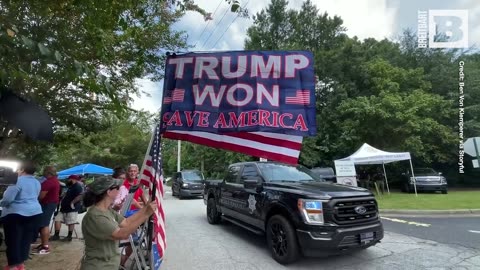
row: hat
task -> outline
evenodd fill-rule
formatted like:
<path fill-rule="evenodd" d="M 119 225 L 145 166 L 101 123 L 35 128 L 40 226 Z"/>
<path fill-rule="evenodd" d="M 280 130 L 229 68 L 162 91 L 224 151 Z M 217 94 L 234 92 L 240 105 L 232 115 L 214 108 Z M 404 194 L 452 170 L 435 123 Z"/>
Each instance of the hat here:
<path fill-rule="evenodd" d="M 80 176 L 76 175 L 71 175 L 67 178 L 69 179 L 76 180 L 80 180 Z"/>
<path fill-rule="evenodd" d="M 113 178 L 110 176 L 104 176 L 96 178 L 90 185 L 88 185 L 89 190 L 93 192 L 94 194 L 99 195 L 103 193 L 113 186 L 121 186 L 123 182 L 122 180 Z"/>

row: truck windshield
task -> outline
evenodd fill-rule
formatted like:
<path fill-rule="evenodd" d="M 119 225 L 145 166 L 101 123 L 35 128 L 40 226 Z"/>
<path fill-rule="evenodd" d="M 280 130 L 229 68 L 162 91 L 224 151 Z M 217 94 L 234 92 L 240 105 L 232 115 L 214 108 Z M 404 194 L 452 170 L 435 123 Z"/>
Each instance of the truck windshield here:
<path fill-rule="evenodd" d="M 438 173 L 434 170 L 431 168 L 415 168 L 414 171 L 415 175 L 421 176 L 422 175 L 437 175 Z"/>
<path fill-rule="evenodd" d="M 190 171 L 186 172 L 183 172 L 183 179 L 187 181 L 194 182 L 199 182 L 203 180 L 204 180 L 203 175 L 198 171 Z"/>
<path fill-rule="evenodd" d="M 310 181 L 323 181 L 322 179 L 316 176 L 308 169 L 300 165 L 296 166 L 286 165 L 282 164 L 264 163 L 266 164 L 258 164 L 259 169 L 267 182 L 276 182 L 274 181 L 282 182 L 289 181 L 293 182 Z"/>

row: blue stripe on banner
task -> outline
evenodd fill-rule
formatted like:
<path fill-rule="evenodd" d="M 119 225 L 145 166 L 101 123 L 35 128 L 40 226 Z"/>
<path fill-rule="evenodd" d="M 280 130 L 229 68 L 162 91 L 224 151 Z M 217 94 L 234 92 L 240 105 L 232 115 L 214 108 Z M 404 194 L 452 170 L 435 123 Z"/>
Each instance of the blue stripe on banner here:
<path fill-rule="evenodd" d="M 153 262 L 153 270 L 159 270 L 162 262 L 162 258 L 160 258 L 160 257 L 157 244 L 156 245 L 155 241 L 152 241 L 152 246 Z"/>

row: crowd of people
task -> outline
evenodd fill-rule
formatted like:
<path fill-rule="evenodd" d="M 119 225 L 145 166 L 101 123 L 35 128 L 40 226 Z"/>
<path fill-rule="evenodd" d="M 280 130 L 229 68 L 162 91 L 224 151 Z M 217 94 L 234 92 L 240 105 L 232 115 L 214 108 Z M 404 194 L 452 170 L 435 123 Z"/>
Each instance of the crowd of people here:
<path fill-rule="evenodd" d="M 66 181 L 64 189 L 59 180 L 54 166 L 45 167 L 40 180 L 35 177 L 36 168 L 32 162 L 27 161 L 21 163 L 17 170 L 18 176 L 16 184 L 7 188 L 0 203 L 2 208 L 1 219 L 4 229 L 8 265 L 3 269 L 25 269 L 25 261 L 29 259 L 31 254 L 45 255 L 51 252 L 50 241 L 72 241 L 75 227 L 78 222 L 79 212 L 86 208 L 81 227 L 85 244 L 85 250 L 81 265 L 81 270 L 96 269 L 123 269 L 132 252 L 132 248 L 128 243 L 122 255 L 119 248 L 119 241 L 127 239 L 153 214 L 156 207 L 155 203 L 148 202 L 141 188 L 136 190 L 130 206 L 124 216 L 119 212 L 123 208 L 131 187 L 139 185 L 138 175 L 139 169 L 137 165 L 132 164 L 125 170 L 119 167 L 115 169 L 112 176 L 98 177 L 86 187 L 80 175 L 70 175 Z M 60 234 L 62 223 L 68 227 L 68 235 L 61 239 Z M 49 228 L 53 221 L 54 231 L 53 236 Z"/>
<path fill-rule="evenodd" d="M 385 177 L 383 173 L 380 169 L 374 169 L 369 170 L 364 167 L 361 167 L 357 176 L 357 179 L 359 186 L 365 188 L 370 189 L 374 189 L 376 185 L 381 193 L 383 194 L 385 190 Z"/>

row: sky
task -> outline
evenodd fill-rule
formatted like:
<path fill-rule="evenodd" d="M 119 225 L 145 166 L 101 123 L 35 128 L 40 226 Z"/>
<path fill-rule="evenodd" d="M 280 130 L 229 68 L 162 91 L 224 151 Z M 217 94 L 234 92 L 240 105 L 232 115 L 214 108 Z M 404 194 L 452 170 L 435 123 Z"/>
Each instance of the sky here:
<path fill-rule="evenodd" d="M 347 34 L 351 37 L 356 36 L 361 39 L 369 38 L 382 39 L 386 38 L 393 39 L 405 29 L 409 28 L 416 31 L 417 27 L 417 12 L 432 9 L 467 9 L 469 18 L 468 23 L 469 29 L 468 33 L 470 46 L 480 46 L 480 0 L 474 0 L 391 0 L 311 0 L 319 9 L 321 13 L 326 12 L 331 16 L 337 15 L 343 19 Z M 197 4 L 208 12 L 213 13 L 213 20 L 206 22 L 201 14 L 194 12 L 187 12 L 185 16 L 173 26 L 175 30 L 185 31 L 188 36 L 188 44 L 196 46 L 190 51 L 209 51 L 242 50 L 246 36 L 246 29 L 254 23 L 252 18 L 241 18 L 230 12 L 228 3 L 224 0 L 195 0 Z M 137 83 L 138 87 L 149 95 L 142 95 L 134 98 L 133 108 L 147 110 L 153 112 L 157 112 L 161 104 L 163 82 L 153 82 L 146 79 L 139 79 Z M 240 0 L 241 5 L 247 7 L 251 16 L 268 7 L 271 0 Z M 289 0 L 289 9 L 299 9 L 304 1 L 300 0 Z"/>

